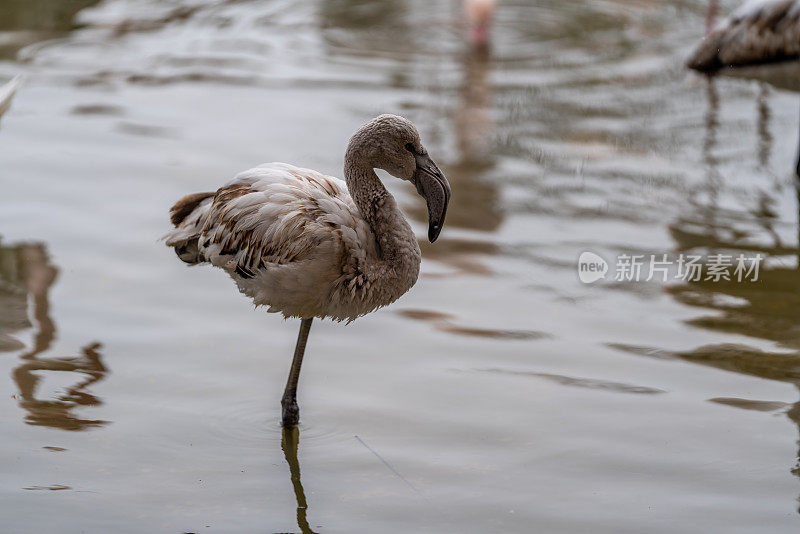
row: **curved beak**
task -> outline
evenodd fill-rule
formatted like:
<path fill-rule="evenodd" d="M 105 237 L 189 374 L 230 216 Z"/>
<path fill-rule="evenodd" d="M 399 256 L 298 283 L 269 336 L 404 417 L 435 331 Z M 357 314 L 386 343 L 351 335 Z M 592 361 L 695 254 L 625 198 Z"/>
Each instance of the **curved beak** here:
<path fill-rule="evenodd" d="M 416 170 L 414 176 L 414 182 L 419 194 L 426 199 L 429 220 L 428 240 L 433 243 L 438 237 L 444 223 L 447 207 L 449 203 L 451 194 L 450 186 L 443 173 L 427 154 L 415 154 L 416 162 Z"/>

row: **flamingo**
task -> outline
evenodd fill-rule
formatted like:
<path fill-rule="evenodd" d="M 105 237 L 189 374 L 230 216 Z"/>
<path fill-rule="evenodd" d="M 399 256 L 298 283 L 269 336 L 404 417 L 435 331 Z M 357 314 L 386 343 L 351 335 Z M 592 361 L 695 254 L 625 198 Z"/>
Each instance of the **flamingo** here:
<path fill-rule="evenodd" d="M 727 66 L 753 65 L 800 58 L 800 0 L 755 0 L 746 3 L 713 28 L 696 48 L 686 63 L 690 68 L 704 72 L 713 72 Z M 711 1 L 709 13 L 709 22 L 713 17 L 712 12 L 716 12 L 716 0 Z"/>
<path fill-rule="evenodd" d="M 473 45 L 479 48 L 488 46 L 489 42 L 490 30 L 491 23 L 494 17 L 497 0 L 463 0 L 463 8 L 467 21 L 469 27 L 471 40 Z"/>
<path fill-rule="evenodd" d="M 297 391 L 300 369 L 312 321 L 316 317 L 348 322 L 395 301 L 417 282 L 421 258 L 418 241 L 401 211 L 374 171 L 376 167 L 415 185 L 418 193 L 426 199 L 429 220 L 428 239 L 433 243 L 441 233 L 451 192 L 446 178 L 428 154 L 413 123 L 401 116 L 383 114 L 366 123 L 351 137 L 344 157 L 344 180 L 283 163 L 270 163 L 242 172 L 215 192 L 194 193 L 182 198 L 171 209 L 171 221 L 175 228 L 166 235 L 166 245 L 172 247 L 181 260 L 189 264 L 208 263 L 226 270 L 241 291 L 257 305 L 268 306 L 268 312 L 281 312 L 285 318 L 301 318 L 300 328 L 287 382 L 282 399 L 282 426 L 293 429 L 299 421 Z"/>

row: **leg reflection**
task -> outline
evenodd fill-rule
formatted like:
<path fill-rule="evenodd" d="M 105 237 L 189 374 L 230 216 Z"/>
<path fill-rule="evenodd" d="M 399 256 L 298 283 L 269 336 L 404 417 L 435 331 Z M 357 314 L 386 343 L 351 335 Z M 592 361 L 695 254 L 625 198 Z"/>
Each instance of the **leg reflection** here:
<path fill-rule="evenodd" d="M 307 503 L 300 477 L 300 468 L 297 455 L 299 440 L 299 429 L 296 427 L 292 428 L 283 428 L 281 446 L 286 460 L 290 470 L 290 475 L 297 503 L 297 524 L 303 534 L 316 534 L 309 526 L 307 518 Z"/>

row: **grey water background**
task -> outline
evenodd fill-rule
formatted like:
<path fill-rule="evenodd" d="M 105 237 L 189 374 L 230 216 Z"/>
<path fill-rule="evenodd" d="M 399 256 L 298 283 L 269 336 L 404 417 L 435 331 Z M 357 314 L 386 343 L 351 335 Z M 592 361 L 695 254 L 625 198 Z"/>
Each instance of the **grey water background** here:
<path fill-rule="evenodd" d="M 799 97 L 785 84 L 724 77 L 710 81 L 684 71 L 683 60 L 704 31 L 706 3 L 700 0 L 500 1 L 490 55 L 466 47 L 458 1 L 0 0 L 0 83 L 22 72 L 26 81 L 0 125 L 0 524 L 8 533 L 357 532 L 795 532 L 798 527 L 798 426 L 800 422 L 800 273 L 798 269 L 798 199 L 792 176 L 797 146 Z M 358 124 L 383 111 L 412 118 L 454 188 L 447 224 L 436 245 L 423 244 L 423 273 L 416 287 L 394 305 L 346 326 L 323 321 L 314 324 L 300 386 L 301 426 L 297 434 L 281 435 L 278 403 L 299 325 L 253 308 L 218 269 L 186 267 L 157 240 L 167 230 L 167 209 L 182 194 L 213 189 L 241 170 L 266 161 L 285 161 L 340 176 L 345 143 Z M 760 253 L 766 257 L 759 283 L 579 283 L 575 261 L 587 249 L 610 260 L 620 254 Z M 386 181 L 424 237 L 424 206 L 411 187 Z"/>

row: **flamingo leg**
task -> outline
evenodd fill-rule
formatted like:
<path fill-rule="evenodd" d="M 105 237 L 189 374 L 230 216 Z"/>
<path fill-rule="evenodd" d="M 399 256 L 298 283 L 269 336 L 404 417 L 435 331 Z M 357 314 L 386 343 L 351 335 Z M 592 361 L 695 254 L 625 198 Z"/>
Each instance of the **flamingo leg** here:
<path fill-rule="evenodd" d="M 282 406 L 282 423 L 285 428 L 291 428 L 296 427 L 299 421 L 299 409 L 296 398 L 300 371 L 311 324 L 314 318 L 302 319 L 292 363 L 284 394 L 281 402 Z"/>

